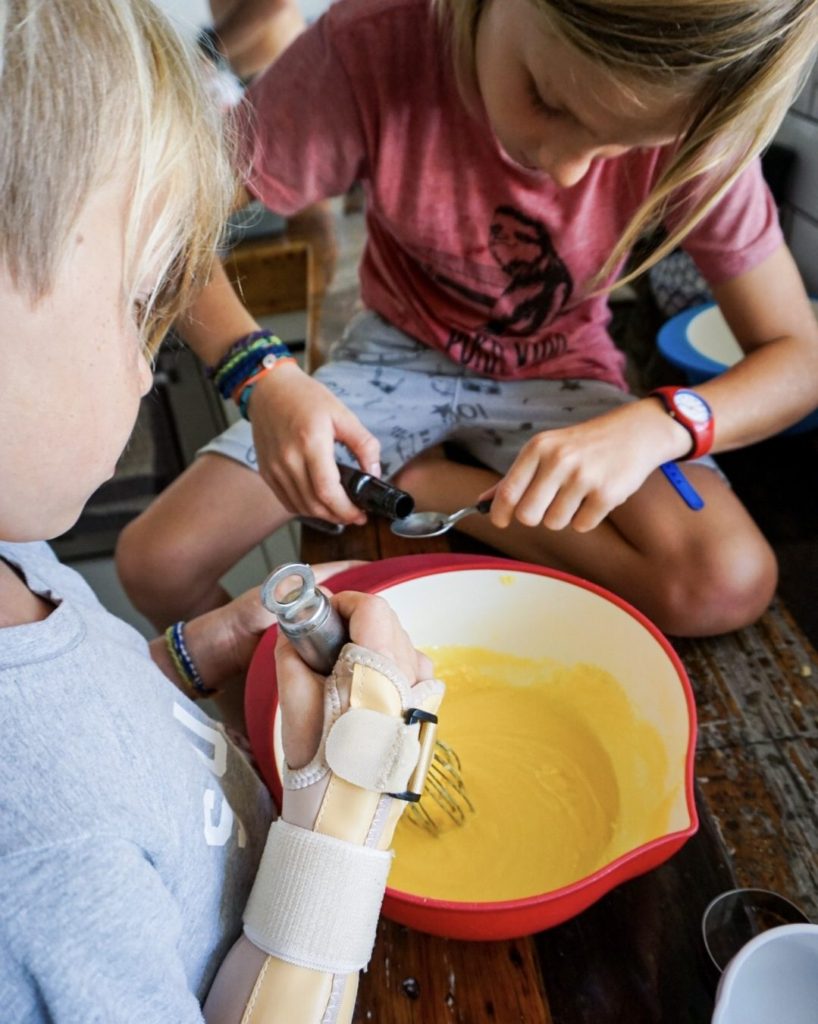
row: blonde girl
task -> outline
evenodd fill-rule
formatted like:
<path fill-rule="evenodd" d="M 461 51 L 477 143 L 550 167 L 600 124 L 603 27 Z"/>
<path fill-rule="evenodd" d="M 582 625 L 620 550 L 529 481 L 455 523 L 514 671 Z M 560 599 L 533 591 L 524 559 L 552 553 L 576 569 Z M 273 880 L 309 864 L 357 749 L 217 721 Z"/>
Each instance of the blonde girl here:
<path fill-rule="evenodd" d="M 360 269 L 365 312 L 354 320 L 313 380 L 272 352 L 273 366 L 260 377 L 243 339 L 256 325 L 219 279 L 203 294 L 186 327 L 188 338 L 220 379 L 225 373 L 251 421 L 230 429 L 125 533 L 119 565 L 136 603 L 157 621 L 223 600 L 217 579 L 246 549 L 296 512 L 352 524 L 362 520 L 340 489 L 334 457 L 392 476 L 424 508 L 454 509 L 492 493 L 491 516 L 465 518 L 461 529 L 511 555 L 577 572 L 623 594 L 671 634 L 713 634 L 741 627 L 761 614 L 775 589 L 777 569 L 771 549 L 708 455 L 753 443 L 796 421 L 818 402 L 818 330 L 757 161 L 797 90 L 818 33 L 817 0 L 685 0 L 681 3 L 509 0 L 341 0 L 253 86 L 246 149 L 248 191 L 283 214 L 345 189 L 358 177 L 366 185 L 368 241 Z M 668 239 L 634 274 L 681 242 L 701 269 L 747 358 L 692 394 L 629 395 L 621 356 L 608 334 L 607 296 L 637 238 L 661 223 Z M 658 467 L 688 457 L 685 473 L 706 504 L 695 512 L 682 501 Z M 442 440 L 457 443 L 479 466 L 443 460 L 437 447 Z M 225 371 L 230 359 L 246 360 L 247 377 Z"/>
<path fill-rule="evenodd" d="M 252 942 L 242 935 L 242 917 L 268 835 L 288 838 L 280 860 L 260 872 L 255 914 L 269 926 L 281 920 L 316 943 L 333 922 L 304 916 L 296 905 L 282 915 L 272 894 L 281 862 L 296 873 L 299 889 L 310 885 L 292 841 L 312 837 L 312 819 L 285 799 L 285 834 L 261 781 L 222 727 L 195 702 L 245 672 L 258 640 L 272 620 L 253 591 L 150 642 L 104 610 L 80 576 L 58 562 L 45 541 L 72 527 L 89 495 L 112 474 L 151 380 L 150 355 L 170 320 L 206 279 L 233 185 L 220 128 L 203 96 L 196 65 L 149 0 L 1 0 L 0 10 L 0 280 L 2 391 L 0 406 L 0 808 L 0 1012 L 6 1021 L 239 1022 L 251 997 L 268 1022 L 346 1021 L 351 1017 L 357 973 L 347 948 L 323 947 L 323 971 L 292 966 L 292 949 L 256 926 Z M 278 663 L 286 753 L 292 769 L 311 761 L 315 779 L 325 682 L 305 669 L 289 645 L 281 644 Z M 347 593 L 335 599 L 371 664 L 408 689 L 424 666 L 391 613 L 374 598 Z M 333 868 L 323 896 L 349 908 L 349 878 Z M 340 841 L 348 856 L 361 856 L 360 845 Z M 350 644 L 344 662 L 351 668 L 360 649 Z M 388 863 L 388 853 L 370 850 L 369 859 Z M 299 994 L 287 1003 L 295 975 Z"/>

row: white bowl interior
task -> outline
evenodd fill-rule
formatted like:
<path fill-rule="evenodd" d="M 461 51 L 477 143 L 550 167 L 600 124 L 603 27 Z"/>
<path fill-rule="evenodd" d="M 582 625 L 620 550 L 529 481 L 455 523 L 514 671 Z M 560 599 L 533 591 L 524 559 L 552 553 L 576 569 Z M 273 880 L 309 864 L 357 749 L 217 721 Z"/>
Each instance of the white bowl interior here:
<path fill-rule="evenodd" d="M 818 926 L 810 924 L 797 924 L 774 928 L 758 936 L 745 946 L 731 963 L 722 979 L 713 1024 L 766 1024 L 772 1020 L 783 1024 L 814 1024 L 818 1016 Z"/>
<path fill-rule="evenodd" d="M 525 658 L 550 658 L 568 666 L 580 663 L 592 664 L 612 674 L 626 692 L 639 717 L 655 728 L 664 742 L 667 754 L 667 777 L 654 782 L 673 796 L 668 832 L 688 828 L 690 821 L 683 784 L 690 731 L 690 721 L 683 687 L 675 666 L 653 634 L 629 612 L 594 592 L 560 579 L 531 573 L 492 569 L 452 571 L 406 581 L 379 591 L 395 611 L 417 647 L 459 646 L 480 647 Z"/>
<path fill-rule="evenodd" d="M 734 365 L 743 357 L 743 352 L 717 306 L 714 306 L 693 318 L 686 328 L 687 338 L 691 346 L 704 356 L 727 367 Z M 818 320 L 818 300 L 812 300 L 813 313 Z"/>

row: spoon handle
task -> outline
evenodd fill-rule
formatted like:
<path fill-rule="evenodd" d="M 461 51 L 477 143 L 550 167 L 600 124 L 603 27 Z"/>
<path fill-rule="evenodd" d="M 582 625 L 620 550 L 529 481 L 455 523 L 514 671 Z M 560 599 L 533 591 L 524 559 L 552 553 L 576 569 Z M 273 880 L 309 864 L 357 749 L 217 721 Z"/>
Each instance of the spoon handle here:
<path fill-rule="evenodd" d="M 487 514 L 491 506 L 492 499 L 485 499 L 474 505 L 465 507 L 447 517 L 448 521 L 444 529 L 448 530 L 464 517 L 477 513 Z"/>

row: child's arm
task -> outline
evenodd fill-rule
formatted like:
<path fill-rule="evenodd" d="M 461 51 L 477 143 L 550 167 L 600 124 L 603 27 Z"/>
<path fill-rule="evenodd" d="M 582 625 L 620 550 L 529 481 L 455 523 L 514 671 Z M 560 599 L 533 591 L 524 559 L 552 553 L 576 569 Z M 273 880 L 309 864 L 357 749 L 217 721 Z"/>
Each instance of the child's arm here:
<path fill-rule="evenodd" d="M 406 789 L 410 771 L 435 735 L 414 737 L 416 727 L 403 724 L 408 706 L 436 713 L 444 687 L 430 678 L 429 660 L 415 651 L 391 609 L 380 598 L 344 592 L 332 598 L 354 641 L 345 647 L 328 681 L 306 668 L 290 643 L 280 636 L 276 656 L 285 761 L 283 817 L 271 827 L 267 847 L 245 915 L 245 935 L 235 944 L 217 975 L 205 1005 L 205 1017 L 210 1024 L 348 1024 L 353 1014 L 359 970 L 371 956 L 380 904 L 391 857 L 388 848 L 404 803 L 387 792 Z M 384 759 L 376 754 L 380 736 Z M 404 773 L 387 779 L 384 771 Z"/>
<path fill-rule="evenodd" d="M 290 512 L 342 523 L 364 523 L 366 517 L 349 499 L 341 486 L 334 455 L 334 442 L 341 442 L 349 448 L 364 470 L 380 476 L 378 440 L 364 428 L 359 419 L 324 387 L 292 363 L 276 367 L 256 384 L 249 405 L 260 474 Z M 236 340 L 258 329 L 257 323 L 238 298 L 221 264 L 215 263 L 210 280 L 177 327 L 188 345 L 207 365 L 214 365 Z"/>
<path fill-rule="evenodd" d="M 225 605 L 189 620 L 185 625 L 185 641 L 202 679 L 210 688 L 219 689 L 225 681 L 231 683 L 246 676 L 255 648 L 263 635 L 275 622 L 275 616 L 264 607 L 260 598 L 260 587 L 245 592 Z M 164 637 L 157 637 L 149 643 L 151 658 L 173 683 L 182 689 L 182 682 L 169 654 Z M 363 562 L 355 560 L 342 560 L 313 566 L 314 577 L 318 583 Z"/>
<path fill-rule="evenodd" d="M 496 490 L 490 516 L 494 526 L 507 527 L 513 519 L 531 527 L 542 523 L 553 530 L 570 526 L 581 532 L 595 528 L 612 510 L 627 500 L 663 462 L 684 458 L 690 450 L 690 437 L 685 428 L 668 416 L 658 399 L 649 397 L 583 423 L 539 434 L 526 444 Z M 720 308 L 747 355 L 737 366 L 696 388 L 712 407 L 715 426 L 714 451 L 725 451 L 756 442 L 797 421 L 818 403 L 818 327 L 802 282 L 787 247 L 781 246 L 757 267 L 713 289 Z"/>
<path fill-rule="evenodd" d="M 357 991 L 358 971 L 372 947 L 385 879 L 391 861 L 390 840 L 405 803 L 377 790 L 376 782 L 387 768 L 404 774 L 383 781 L 381 789 L 402 791 L 422 752 L 434 742 L 434 734 L 420 738 L 403 721 L 409 705 L 436 714 L 444 687 L 431 677 L 431 662 L 414 648 L 389 605 L 377 596 L 345 592 L 331 599 L 349 628 L 351 643 L 344 648 L 329 681 L 308 669 L 290 643 L 280 634 L 276 656 L 283 747 L 286 760 L 282 817 L 274 826 L 245 919 L 246 934 L 234 945 L 217 973 L 204 1007 L 204 1018 L 211 1024 L 349 1024 Z M 274 618 L 263 606 L 257 589 L 187 623 L 185 641 L 203 679 L 212 686 L 246 671 L 255 646 Z M 152 658 L 172 680 L 179 681 L 163 641 L 151 643 Z M 316 579 L 326 578 L 356 563 L 343 562 L 315 567 Z M 323 906 L 334 922 L 327 922 L 315 908 Z M 372 736 L 380 736 L 383 753 L 379 755 Z M 301 900 L 292 897 L 292 890 L 308 893 Z M 360 753 L 369 744 L 370 762 Z"/>
<path fill-rule="evenodd" d="M 793 424 L 818 404 L 818 325 L 798 270 L 788 248 L 783 244 L 757 267 L 712 289 L 719 307 L 747 357 L 723 374 L 697 387 L 713 407 L 716 431 L 714 450 L 723 451 L 739 448 L 766 438 Z"/>
<path fill-rule="evenodd" d="M 223 53 L 229 60 L 236 54 L 243 52 L 256 41 L 259 33 L 275 18 L 290 7 L 288 0 L 240 0 L 227 8 L 226 12 L 215 18 L 213 28 Z"/>

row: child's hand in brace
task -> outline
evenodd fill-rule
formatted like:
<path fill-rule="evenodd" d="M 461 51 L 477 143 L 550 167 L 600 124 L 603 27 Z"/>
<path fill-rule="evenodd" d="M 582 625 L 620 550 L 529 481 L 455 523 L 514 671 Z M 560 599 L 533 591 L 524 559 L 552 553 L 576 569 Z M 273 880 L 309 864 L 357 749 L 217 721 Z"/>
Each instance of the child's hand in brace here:
<path fill-rule="evenodd" d="M 358 973 L 371 957 L 377 921 L 392 855 L 389 850 L 395 826 L 406 805 L 404 794 L 423 790 L 422 772 L 435 741 L 434 720 L 443 695 L 444 685 L 431 677 L 431 661 L 415 649 L 387 602 L 372 595 L 344 592 L 331 599 L 348 626 L 351 641 L 344 646 L 331 674 L 326 678 L 308 669 L 287 639 L 279 635 L 276 661 L 284 753 L 282 818 L 272 825 L 256 882 L 245 912 L 245 937 L 267 957 L 251 996 L 255 1015 L 247 1020 L 292 1024 L 345 1024 L 351 1019 Z"/>
<path fill-rule="evenodd" d="M 279 634 L 276 655 L 278 689 L 282 720 L 282 739 L 286 761 L 291 770 L 301 768 L 313 758 L 318 749 L 323 727 L 325 679 L 306 666 L 292 645 L 283 634 Z M 342 618 L 348 623 L 351 642 L 392 661 L 411 686 L 432 676 L 432 665 L 427 657 L 415 649 L 389 605 L 378 596 L 352 592 L 344 592 L 333 596 L 332 601 Z"/>

